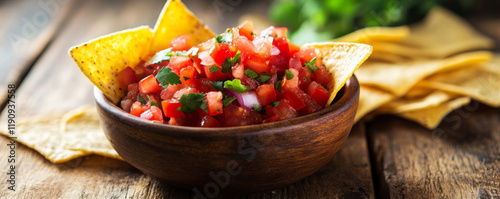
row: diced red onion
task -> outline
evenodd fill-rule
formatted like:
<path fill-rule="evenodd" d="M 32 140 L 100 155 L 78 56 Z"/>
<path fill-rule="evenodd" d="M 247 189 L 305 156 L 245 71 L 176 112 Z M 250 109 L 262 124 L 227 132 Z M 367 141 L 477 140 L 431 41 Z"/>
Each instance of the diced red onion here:
<path fill-rule="evenodd" d="M 271 50 L 271 55 L 275 56 L 273 55 L 279 55 L 280 53 L 280 51 L 277 47 L 273 46 Z"/>
<path fill-rule="evenodd" d="M 254 109 L 253 105 L 256 104 L 260 106 L 260 104 L 259 102 L 256 94 L 255 91 L 249 91 L 242 93 L 241 94 L 229 89 L 224 89 L 224 91 L 228 96 L 232 97 L 236 97 L 237 100 L 240 105 L 240 106 L 244 106 L 251 109 Z"/>

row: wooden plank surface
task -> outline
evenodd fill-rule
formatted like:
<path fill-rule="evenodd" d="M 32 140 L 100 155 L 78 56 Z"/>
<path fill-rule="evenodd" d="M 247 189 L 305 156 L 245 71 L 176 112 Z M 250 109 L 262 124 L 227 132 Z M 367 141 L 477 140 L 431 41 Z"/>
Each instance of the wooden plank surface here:
<path fill-rule="evenodd" d="M 4 1 L 0 1 L 0 24 L 3 24 L 0 33 L 0 111 L 4 107 L 7 97 L 7 84 L 19 84 L 21 80 L 36 59 L 47 45 L 71 10 L 74 1 L 69 0 L 55 1 L 57 0 L 39 1 L 29 1 L 8 0 Z"/>
<path fill-rule="evenodd" d="M 472 103 L 456 110 L 446 117 L 440 126 L 434 130 L 428 130 L 412 122 L 392 116 L 383 116 L 376 119 L 367 126 L 370 150 L 375 170 L 376 195 L 387 198 L 500 198 L 500 109 L 488 107 L 473 100 Z"/>
<path fill-rule="evenodd" d="M 145 24 L 153 26 L 157 16 L 164 4 L 163 0 L 151 1 L 119 0 L 107 1 L 90 0 L 92 1 L 78 1 L 75 6 L 79 9 L 74 11 L 52 43 L 44 52 L 34 65 L 16 93 L 17 118 L 40 114 L 44 114 L 72 109 L 85 104 L 93 104 L 92 85 L 80 72 L 67 53 L 69 47 L 112 32 Z M 0 175 L 0 198 L 104 198 L 193 198 L 192 191 L 178 189 L 161 183 L 143 174 L 125 162 L 94 156 L 80 158 L 65 164 L 52 164 L 34 151 L 21 145 L 17 145 L 17 185 L 15 192 L 6 189 L 4 185 L 9 175 Z M 358 124 L 345 145 L 328 165 L 312 176 L 287 187 L 271 192 L 247 196 L 237 196 L 243 198 L 344 198 L 373 198 L 374 194 L 364 127 Z M 0 144 L 1 158 L 9 151 L 7 144 L 10 140 L 0 136 Z M 234 5 L 234 14 L 228 13 L 224 20 L 236 21 L 234 15 L 239 5 Z M 205 20 L 209 25 L 219 23 L 221 19 L 217 18 L 213 20 Z M 6 160 L 0 162 L 0 168 L 4 169 L 9 165 Z M 5 110 L 0 119 L 5 120 Z M 188 7 L 195 1 L 187 1 Z"/>

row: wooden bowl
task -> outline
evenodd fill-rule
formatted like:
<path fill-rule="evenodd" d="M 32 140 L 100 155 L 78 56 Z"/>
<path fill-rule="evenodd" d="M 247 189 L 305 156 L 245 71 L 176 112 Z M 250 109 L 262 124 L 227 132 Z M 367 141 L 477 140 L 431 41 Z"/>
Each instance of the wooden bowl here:
<path fill-rule="evenodd" d="M 209 128 L 175 126 L 151 122 L 129 114 L 112 103 L 95 87 L 94 92 L 99 117 L 103 130 L 114 148 L 122 158 L 139 170 L 171 185 L 188 189 L 210 197 L 216 195 L 221 191 L 236 193 L 252 193 L 275 189 L 282 186 L 290 184 L 312 174 L 328 163 L 346 140 L 353 125 L 359 97 L 359 84 L 354 75 L 347 82 L 332 105 L 324 110 L 308 115 L 284 121 L 239 127 Z"/>

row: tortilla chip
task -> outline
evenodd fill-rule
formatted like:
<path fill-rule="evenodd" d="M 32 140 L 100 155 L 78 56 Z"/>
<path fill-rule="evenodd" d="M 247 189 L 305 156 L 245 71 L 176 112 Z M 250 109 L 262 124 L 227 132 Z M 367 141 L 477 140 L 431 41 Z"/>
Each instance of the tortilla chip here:
<path fill-rule="evenodd" d="M 420 82 L 419 83 L 410 89 L 403 97 L 408 99 L 413 98 L 418 98 L 426 96 L 432 93 L 435 89 L 428 88 L 419 86 Z"/>
<path fill-rule="evenodd" d="M 333 79 L 327 87 L 330 92 L 330 97 L 327 103 L 328 107 L 334 99 L 337 93 L 344 85 L 347 80 L 351 77 L 354 72 L 370 55 L 372 50 L 371 46 L 364 44 L 351 43 L 333 42 L 322 42 L 320 43 L 312 43 L 304 44 L 301 48 L 314 48 L 318 56 L 321 57 L 321 63 L 323 63 L 328 71 L 329 71 Z"/>
<path fill-rule="evenodd" d="M 410 30 L 411 34 L 403 40 L 402 39 L 401 44 L 426 49 L 420 52 L 429 57 L 442 58 L 459 53 L 472 50 L 485 49 L 491 49 L 494 45 L 494 41 L 484 36 L 473 28 L 464 20 L 447 10 L 440 7 L 434 7 L 429 13 L 423 22 L 410 26 Z"/>
<path fill-rule="evenodd" d="M 117 104 L 125 93 L 127 88 L 122 88 L 118 80 L 118 73 L 126 67 L 134 67 L 142 61 L 149 53 L 150 45 L 152 37 L 152 33 L 150 28 L 146 26 L 142 26 L 137 28 L 126 30 L 103 36 L 80 45 L 71 48 L 69 53 L 80 69 L 94 85 L 98 87 L 113 103 Z"/>
<path fill-rule="evenodd" d="M 436 74 L 416 85 L 430 89 L 442 90 L 459 94 L 469 96 L 481 102 L 493 107 L 500 107 L 500 55 L 497 54 L 491 62 L 481 64 L 475 67 L 459 69 L 454 71 Z"/>
<path fill-rule="evenodd" d="M 434 60 L 414 61 L 406 63 L 395 64 L 385 63 L 376 63 L 372 62 L 364 65 L 355 72 L 361 84 L 376 87 L 392 93 L 399 97 L 403 96 L 406 93 L 421 80 L 435 73 L 463 67 L 471 66 L 491 60 L 492 54 L 486 51 L 465 53 L 442 60 Z"/>
<path fill-rule="evenodd" d="M 457 95 L 447 92 L 439 91 L 435 91 L 430 94 L 426 96 L 418 98 L 400 98 L 389 102 L 377 109 L 377 112 L 382 113 L 399 113 L 412 111 L 431 108 L 436 107 L 453 98 Z"/>
<path fill-rule="evenodd" d="M 359 121 L 360 119 L 383 104 L 385 104 L 394 98 L 394 95 L 378 89 L 367 86 L 361 85 L 360 90 L 360 95 L 358 107 L 357 112 L 355 118 L 355 122 Z"/>
<path fill-rule="evenodd" d="M 402 26 L 398 27 L 369 27 L 361 29 L 339 38 L 332 40 L 335 42 L 347 42 L 362 43 L 371 44 L 371 42 L 380 41 L 399 41 L 407 37 L 410 33 L 410 29 L 406 26 Z"/>
<path fill-rule="evenodd" d="M 96 108 L 87 106 L 69 112 L 62 117 L 60 130 L 64 132 L 65 139 L 63 145 L 63 147 L 71 150 L 100 155 L 117 159 L 122 159 L 113 148 L 105 136 L 105 135 L 101 128 L 97 114 Z"/>
<path fill-rule="evenodd" d="M 374 51 L 372 54 L 369 58 L 370 60 L 375 61 L 379 61 L 391 63 L 399 63 L 406 62 L 410 61 L 410 59 L 406 57 L 401 56 L 396 54 L 384 53 L 377 52 L 375 48 L 374 47 Z"/>
<path fill-rule="evenodd" d="M 168 0 L 163 8 L 154 28 L 153 40 L 151 46 L 150 53 L 154 53 L 159 51 L 165 49 L 169 48 L 169 44 L 171 40 L 179 36 L 184 35 L 190 35 L 193 42 L 197 44 L 208 40 L 216 36 L 210 29 L 206 26 L 189 10 L 186 7 L 180 0 Z"/>
<path fill-rule="evenodd" d="M 429 129 L 432 129 L 436 128 L 445 116 L 452 111 L 466 104 L 470 103 L 470 97 L 461 97 L 454 99 L 435 107 L 424 109 L 420 109 L 418 110 L 405 112 L 397 114 L 399 116 L 416 122 Z"/>
<path fill-rule="evenodd" d="M 90 153 L 82 151 L 76 151 L 64 148 L 62 144 L 65 139 L 64 134 L 59 130 L 60 122 L 63 116 L 62 112 L 61 114 L 56 114 L 24 118 L 19 120 L 16 125 L 16 130 L 17 141 L 37 151 L 47 159 L 53 163 L 61 163 L 90 154 Z M 8 136 L 6 132 L 0 130 L 1 134 Z"/>

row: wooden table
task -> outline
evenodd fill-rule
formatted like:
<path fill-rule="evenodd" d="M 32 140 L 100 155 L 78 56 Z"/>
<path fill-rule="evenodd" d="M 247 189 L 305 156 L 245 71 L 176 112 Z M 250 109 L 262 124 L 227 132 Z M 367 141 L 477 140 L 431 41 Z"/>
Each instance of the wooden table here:
<path fill-rule="evenodd" d="M 370 122 L 361 122 L 355 125 L 345 145 L 326 166 L 314 174 L 298 182 L 283 188 L 259 194 L 242 196 L 222 195 L 223 198 L 366 198 L 385 197 L 405 198 L 500 198 L 500 110 L 474 102 L 451 113 L 435 131 L 428 130 L 412 122 L 392 116 L 381 116 Z M 112 32 L 145 24 L 153 27 L 165 0 L 146 1 L 120 0 L 97 1 L 53 0 L 21 1 L 17 0 L 5 0 L 0 2 L 1 41 L 0 50 L 0 104 L 3 110 L 7 98 L 7 84 L 14 84 L 18 86 L 15 100 L 18 119 L 27 116 L 71 109 L 86 104 L 93 104 L 92 85 L 80 72 L 67 53 L 69 47 Z M 52 164 L 36 152 L 18 144 L 16 151 L 16 191 L 7 190 L 9 139 L 0 135 L 0 198 L 193 198 L 192 192 L 163 184 L 143 174 L 125 162 L 96 156 L 85 157 L 63 164 Z M 222 32 L 227 27 L 236 25 L 238 16 L 250 12 L 266 14 L 269 3 L 262 0 L 257 3 L 233 1 L 192 1 L 186 0 L 186 4 L 202 19 L 217 32 Z M 471 20 L 477 28 L 500 41 L 500 19 L 492 17 L 478 17 Z M 2 111 L 2 119 L 6 119 L 6 110 Z"/>

